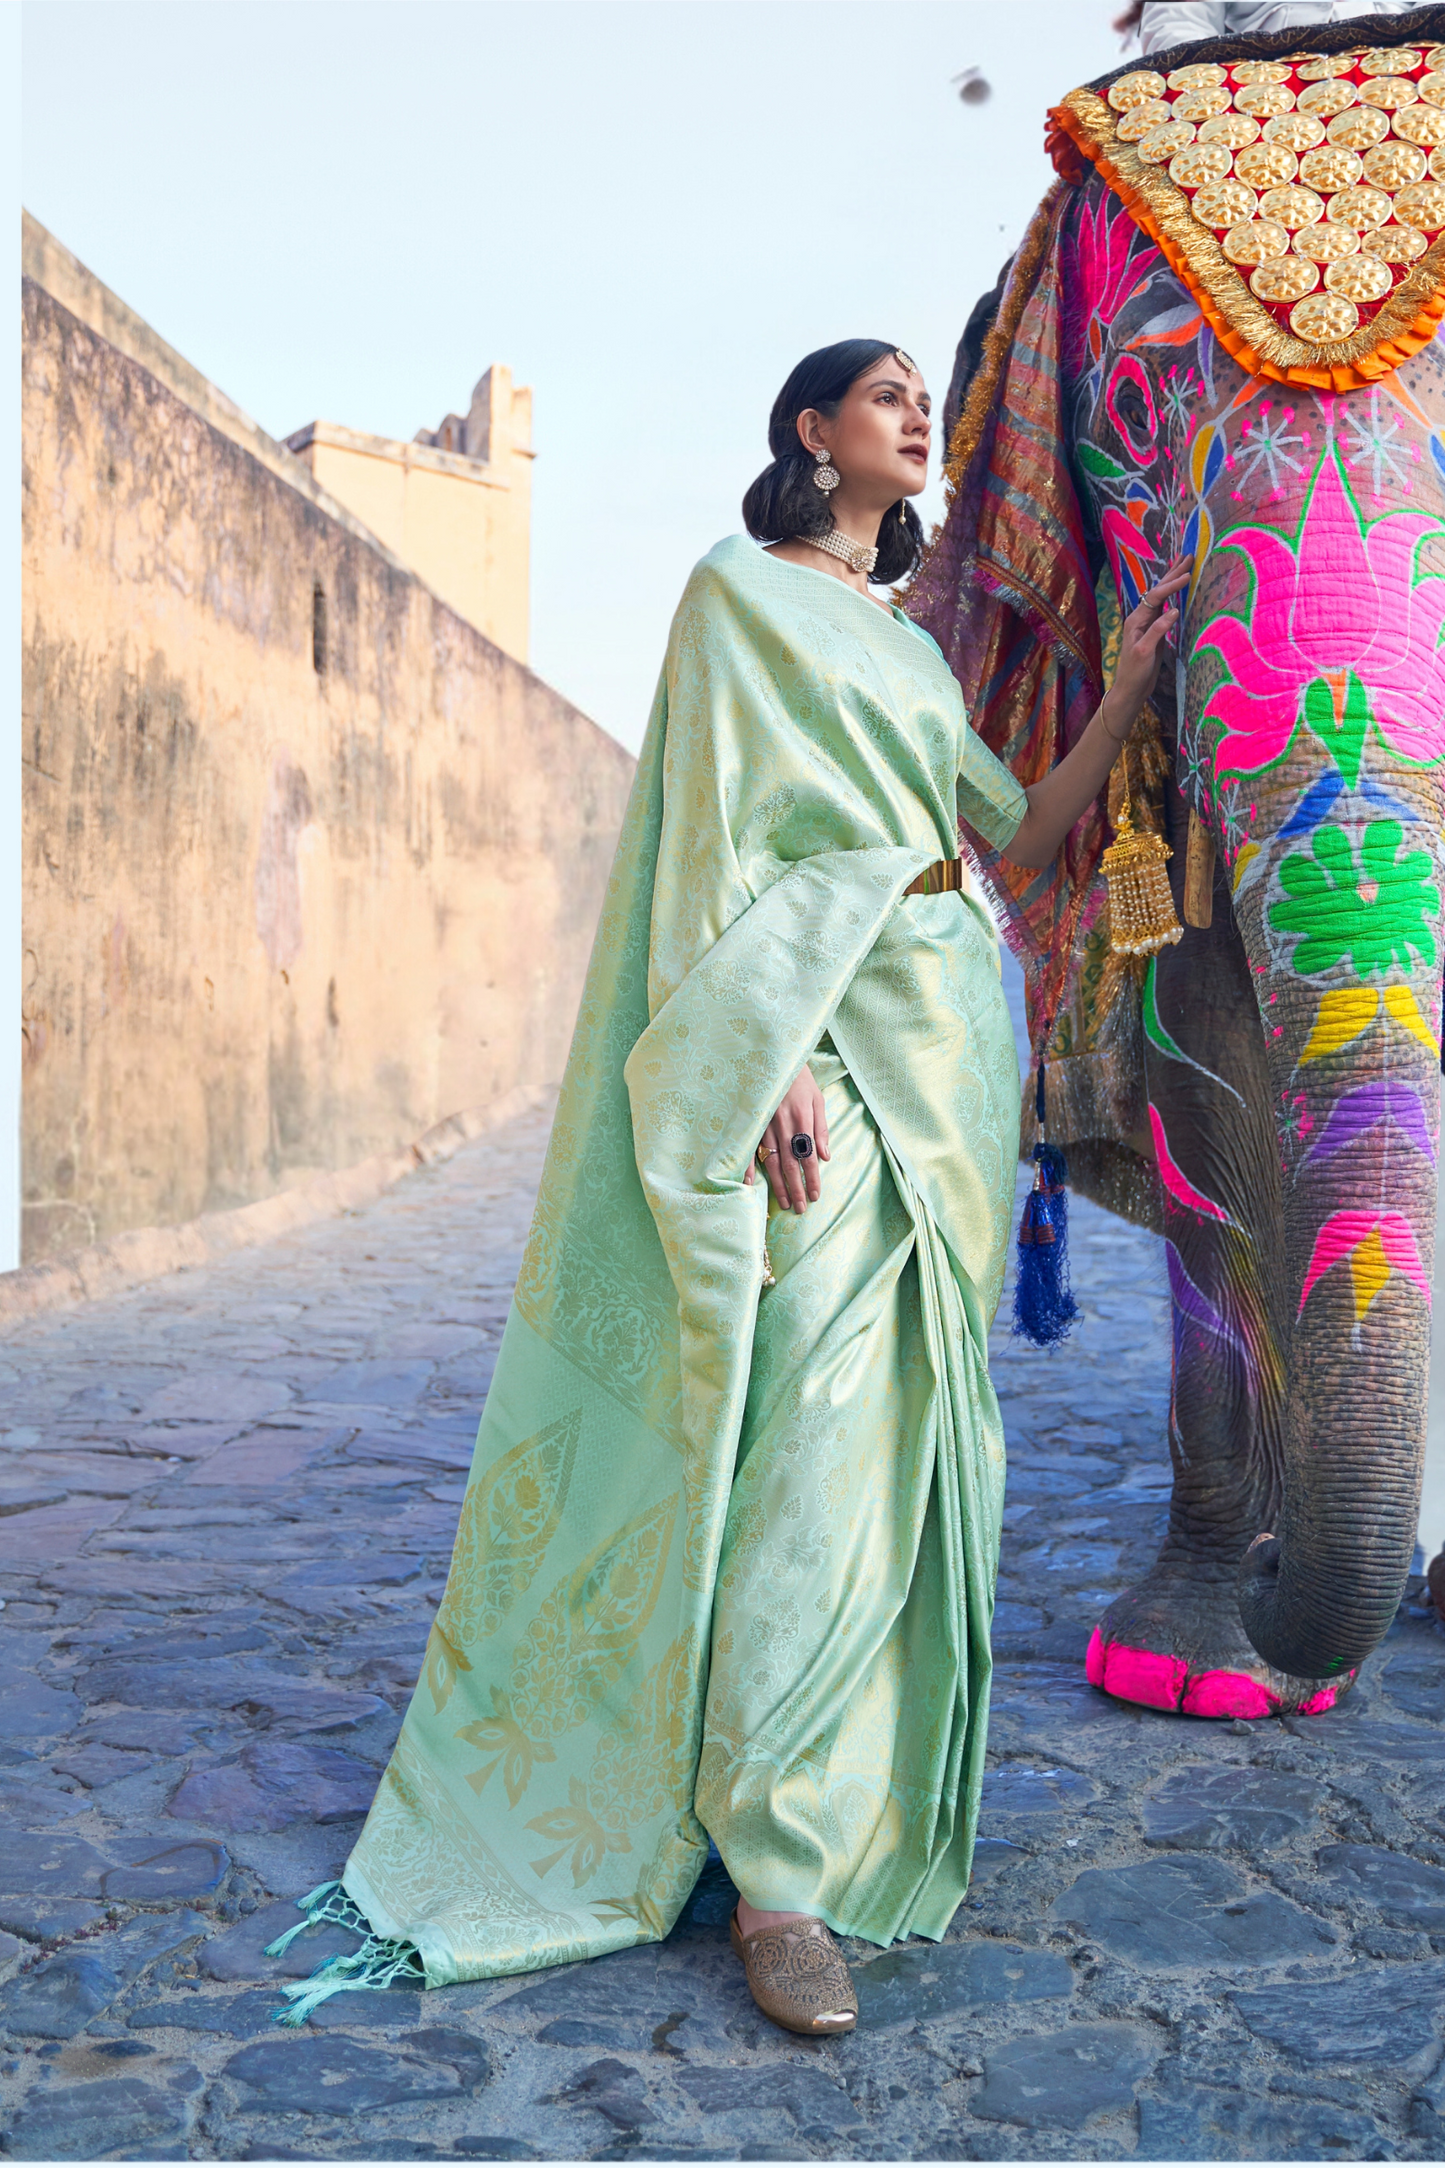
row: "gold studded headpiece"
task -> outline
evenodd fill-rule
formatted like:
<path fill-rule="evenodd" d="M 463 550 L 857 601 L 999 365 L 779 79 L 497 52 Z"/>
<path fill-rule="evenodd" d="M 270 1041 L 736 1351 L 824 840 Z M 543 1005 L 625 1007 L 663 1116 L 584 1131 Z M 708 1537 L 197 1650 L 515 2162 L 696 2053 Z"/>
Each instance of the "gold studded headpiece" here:
<path fill-rule="evenodd" d="M 1250 374 L 1345 391 L 1383 376 L 1432 340 L 1445 312 L 1445 8 L 1428 8 L 1394 21 L 1392 29 L 1429 28 L 1442 38 L 1244 59 L 1198 58 L 1164 70 L 1140 66 L 1071 93 L 1050 115 L 1055 162 L 1069 178 L 1080 178 L 1079 155 L 1091 162 L 1170 261 L 1227 349 Z"/>

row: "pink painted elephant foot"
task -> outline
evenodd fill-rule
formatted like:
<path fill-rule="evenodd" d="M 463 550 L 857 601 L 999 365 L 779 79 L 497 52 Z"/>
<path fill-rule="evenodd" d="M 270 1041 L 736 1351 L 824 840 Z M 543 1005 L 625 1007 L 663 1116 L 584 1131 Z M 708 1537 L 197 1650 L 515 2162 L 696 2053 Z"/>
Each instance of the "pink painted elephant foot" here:
<path fill-rule="evenodd" d="M 1085 1660 L 1089 1683 L 1120 1700 L 1193 1717 L 1220 1719 L 1258 1719 L 1289 1713 L 1317 1716 L 1336 1705 L 1353 1683 L 1354 1674 L 1330 1681 L 1291 1677 L 1270 1668 L 1248 1642 L 1238 1616 L 1232 1574 L 1211 1582 L 1183 1565 L 1160 1562 L 1138 1586 L 1114 1600 L 1093 1631 Z"/>

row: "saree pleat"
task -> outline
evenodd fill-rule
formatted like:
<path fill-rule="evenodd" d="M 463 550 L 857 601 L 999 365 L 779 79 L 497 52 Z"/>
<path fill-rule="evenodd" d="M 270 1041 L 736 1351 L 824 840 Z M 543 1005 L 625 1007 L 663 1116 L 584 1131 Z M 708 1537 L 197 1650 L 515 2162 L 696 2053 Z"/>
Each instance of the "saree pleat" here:
<path fill-rule="evenodd" d="M 600 926 L 518 1287 L 496 1365 L 427 1662 L 343 1885 L 378 1938 L 416 1948 L 429 1985 L 533 1969 L 666 1935 L 706 1858 L 708 1821 L 763 1899 L 805 1883 L 837 1927 L 882 1941 L 909 1930 L 941 1935 L 967 1881 L 983 1749 L 1003 1448 L 983 1351 L 1002 1276 L 1018 1116 L 1018 1080 L 991 919 L 975 893 L 903 898 L 920 868 L 955 851 L 958 810 L 1002 844 L 1026 809 L 1022 791 L 970 733 L 955 683 L 931 638 L 846 587 L 731 540 L 697 566 L 679 607 Z M 817 1056 L 840 1126 L 822 1214 L 771 1227 L 789 1266 L 762 1295 L 766 1190 L 745 1180 L 761 1131 L 798 1071 Z M 802 1638 L 776 1638 L 770 1684 L 738 1677 L 730 1705 L 724 1616 L 753 1648 L 771 1586 L 777 1603 L 814 1606 Z M 762 1787 L 729 1836 L 724 1791 L 749 1794 Z M 716 1713 L 701 1778 L 710 1664 Z M 809 1284 L 822 1305 L 788 1319 Z"/>
<path fill-rule="evenodd" d="M 772 1218 L 769 1250 L 777 1283 L 760 1309 L 749 1393 L 714 1597 L 710 1674 L 695 1806 L 742 1894 L 758 1907 L 805 1909 L 838 1930 L 885 1943 L 910 1930 L 941 1935 L 966 1887 L 973 1826 L 959 1788 L 971 1740 L 983 1741 L 989 1676 L 987 1633 L 968 1632 L 966 1530 L 977 1522 L 982 1538 L 972 1580 L 988 1587 L 1003 1463 L 993 1397 L 986 1391 L 976 1436 L 956 1423 L 952 1373 L 967 1339 L 931 1215 L 881 1135 L 837 1056 L 814 1054 L 812 1068 L 827 1103 L 830 1153 L 822 1199 L 803 1216 Z"/>

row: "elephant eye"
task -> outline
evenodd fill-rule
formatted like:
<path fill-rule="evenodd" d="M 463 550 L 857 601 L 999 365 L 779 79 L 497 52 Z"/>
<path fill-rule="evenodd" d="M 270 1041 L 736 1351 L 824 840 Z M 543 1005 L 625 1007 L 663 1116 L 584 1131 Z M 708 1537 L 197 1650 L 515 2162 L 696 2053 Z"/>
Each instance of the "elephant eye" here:
<path fill-rule="evenodd" d="M 1118 360 L 1106 389 L 1106 408 L 1125 446 L 1134 459 L 1147 464 L 1154 456 L 1157 422 L 1151 390 L 1140 364 L 1133 356 L 1125 355 Z"/>
<path fill-rule="evenodd" d="M 1119 417 L 1133 436 L 1144 439 L 1150 435 L 1150 416 L 1147 404 L 1139 387 L 1135 383 L 1127 381 L 1118 388 L 1115 402 Z"/>

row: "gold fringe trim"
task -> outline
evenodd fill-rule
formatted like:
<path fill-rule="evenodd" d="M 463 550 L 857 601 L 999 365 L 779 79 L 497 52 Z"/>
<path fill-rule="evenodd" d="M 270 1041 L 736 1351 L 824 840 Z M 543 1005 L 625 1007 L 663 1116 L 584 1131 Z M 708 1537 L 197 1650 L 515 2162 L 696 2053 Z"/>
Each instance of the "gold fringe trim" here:
<path fill-rule="evenodd" d="M 1095 167 L 1181 277 L 1224 346 L 1247 373 L 1337 392 L 1359 388 L 1384 376 L 1433 340 L 1445 311 L 1445 234 L 1436 240 L 1376 316 L 1345 341 L 1311 344 L 1284 330 L 1251 291 L 1210 230 L 1196 218 L 1185 193 L 1165 173 L 1142 160 L 1133 146 L 1117 137 L 1112 109 L 1089 88 L 1073 90 L 1049 116 Z"/>
<path fill-rule="evenodd" d="M 950 504 L 978 447 L 996 401 L 1000 379 L 1013 347 L 1020 320 L 1033 292 L 1040 266 L 1052 238 L 1054 220 L 1068 192 L 1065 182 L 1056 180 L 1045 195 L 1014 258 L 1001 304 L 985 338 L 982 354 L 950 438 L 943 469 L 947 500 Z"/>

